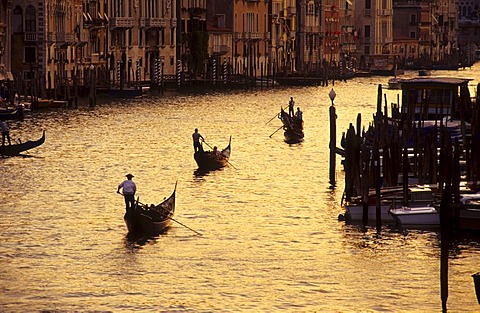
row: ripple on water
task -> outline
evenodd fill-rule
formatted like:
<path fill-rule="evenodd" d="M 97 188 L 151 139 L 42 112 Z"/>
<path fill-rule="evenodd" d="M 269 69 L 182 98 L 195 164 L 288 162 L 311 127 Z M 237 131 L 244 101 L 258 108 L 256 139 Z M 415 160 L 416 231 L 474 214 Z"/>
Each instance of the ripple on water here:
<path fill-rule="evenodd" d="M 439 282 L 439 240 L 437 232 L 425 231 L 400 232 L 385 225 L 379 235 L 374 228 L 348 225 L 337 220 L 343 188 L 344 174 L 337 159 L 337 188 L 330 188 L 328 168 L 330 86 L 199 95 L 187 95 L 112 101 L 92 109 L 85 108 L 33 113 L 22 122 L 12 123 L 11 132 L 20 137 L 37 138 L 43 128 L 47 131 L 46 144 L 30 152 L 31 157 L 0 159 L 0 208 L 2 212 L 0 239 L 3 291 L 0 304 L 5 310 L 114 311 L 305 311 L 350 312 L 365 311 L 437 311 L 441 309 Z M 177 222 L 163 235 L 141 238 L 128 238 L 123 220 L 124 202 L 115 190 L 128 171 L 135 175 L 140 202 L 159 203 L 170 194 L 178 180 L 176 220 L 199 232 L 201 236 Z M 367 125 L 376 107 L 376 91 L 380 77 L 335 84 L 338 135 L 362 112 L 363 124 Z M 478 271 L 480 245 L 475 241 L 461 241 L 452 253 L 449 308 L 458 311 L 477 307 L 471 284 L 471 273 Z M 225 146 L 232 135 L 232 165 L 219 171 L 199 173 L 193 158 L 191 135 L 196 126 L 210 145 Z M 285 145 L 281 131 L 269 137 L 282 124 L 275 118 L 266 124 L 288 100 L 293 95 L 305 115 L 305 141 L 298 145 Z M 388 93 L 393 102 L 395 94 Z"/>

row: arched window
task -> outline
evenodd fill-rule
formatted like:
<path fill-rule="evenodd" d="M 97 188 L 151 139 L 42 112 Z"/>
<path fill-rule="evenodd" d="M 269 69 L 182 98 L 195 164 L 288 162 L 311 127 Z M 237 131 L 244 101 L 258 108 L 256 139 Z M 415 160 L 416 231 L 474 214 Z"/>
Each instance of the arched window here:
<path fill-rule="evenodd" d="M 35 8 L 31 5 L 30 5 L 26 8 L 25 15 L 25 31 L 28 32 L 36 32 L 36 12 Z"/>
<path fill-rule="evenodd" d="M 13 28 L 13 33 L 23 33 L 23 14 L 22 10 L 20 6 L 16 6 L 13 11 L 13 22 L 12 20 Z"/>

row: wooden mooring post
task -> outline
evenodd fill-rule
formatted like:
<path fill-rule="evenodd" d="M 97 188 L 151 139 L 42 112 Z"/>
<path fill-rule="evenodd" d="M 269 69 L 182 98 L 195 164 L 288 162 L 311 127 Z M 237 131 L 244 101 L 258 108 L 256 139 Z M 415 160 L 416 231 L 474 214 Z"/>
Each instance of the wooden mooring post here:
<path fill-rule="evenodd" d="M 440 225 L 441 247 L 440 275 L 441 279 L 441 291 L 442 311 L 447 313 L 448 285 L 448 264 L 449 244 L 449 240 L 451 228 L 451 222 L 449 219 L 450 204 L 452 199 L 451 185 L 452 181 L 452 173 L 450 168 L 453 163 L 451 144 L 451 140 L 448 132 L 444 130 L 445 135 L 442 137 L 441 142 L 442 148 L 440 154 L 440 175 L 444 184 L 440 207 Z"/>

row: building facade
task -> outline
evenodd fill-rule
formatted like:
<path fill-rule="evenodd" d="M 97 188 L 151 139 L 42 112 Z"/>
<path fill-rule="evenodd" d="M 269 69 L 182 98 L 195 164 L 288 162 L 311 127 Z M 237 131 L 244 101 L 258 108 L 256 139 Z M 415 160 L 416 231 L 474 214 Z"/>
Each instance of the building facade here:
<path fill-rule="evenodd" d="M 13 81 L 13 76 L 11 70 L 11 43 L 12 29 L 10 26 L 12 23 L 12 1 L 2 0 L 0 3 L 0 82 L 6 83 L 8 79 L 8 81 Z M 5 98 L 5 94 L 3 91 L 2 97 Z"/>
<path fill-rule="evenodd" d="M 108 14 L 108 32 L 109 62 L 110 66 L 109 77 L 115 87 L 120 88 L 137 86 L 142 81 L 153 81 L 159 79 L 161 65 L 162 75 L 172 75 L 176 74 L 177 14 L 176 0 L 142 0 L 128 1 L 108 0 L 107 4 Z"/>
<path fill-rule="evenodd" d="M 359 39 L 356 52 L 358 61 L 360 59 L 360 66 L 364 67 L 369 56 L 384 55 L 391 54 L 393 41 L 393 17 L 392 0 L 356 0 L 354 4 L 355 16 L 355 25 L 358 30 Z"/>
<path fill-rule="evenodd" d="M 320 1 L 306 0 L 297 2 L 297 27 L 296 46 L 297 66 L 298 70 L 307 72 L 318 71 L 322 63 L 323 48 L 322 43 L 324 37 L 321 30 L 322 24 L 322 6 Z"/>
<path fill-rule="evenodd" d="M 458 22 L 459 26 L 458 43 L 459 52 L 461 61 L 468 63 L 476 61 L 480 59 L 480 50 L 479 52 L 480 44 L 480 0 L 466 0 L 460 2 L 458 11 L 459 18 Z"/>

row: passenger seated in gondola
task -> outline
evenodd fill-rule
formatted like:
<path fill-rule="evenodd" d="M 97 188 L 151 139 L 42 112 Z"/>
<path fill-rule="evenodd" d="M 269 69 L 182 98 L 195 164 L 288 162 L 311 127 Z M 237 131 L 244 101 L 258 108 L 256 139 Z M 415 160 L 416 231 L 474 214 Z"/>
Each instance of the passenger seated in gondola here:
<path fill-rule="evenodd" d="M 221 152 L 218 150 L 217 146 L 214 146 L 213 149 L 212 154 L 217 158 L 221 158 L 222 156 Z"/>
<path fill-rule="evenodd" d="M 301 121 L 303 118 L 303 112 L 299 109 L 301 108 L 297 107 L 297 111 L 295 115 L 296 119 L 299 121 Z"/>

